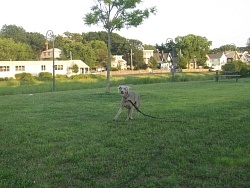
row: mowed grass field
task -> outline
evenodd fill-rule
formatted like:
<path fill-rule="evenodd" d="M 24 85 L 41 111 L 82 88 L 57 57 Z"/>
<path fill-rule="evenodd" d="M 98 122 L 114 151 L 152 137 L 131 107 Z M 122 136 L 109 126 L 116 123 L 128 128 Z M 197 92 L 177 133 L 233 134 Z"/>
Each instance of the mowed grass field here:
<path fill-rule="evenodd" d="M 246 188 L 250 186 L 250 79 L 240 79 L 238 83 L 234 81 L 223 81 L 219 82 L 209 81 L 177 82 L 150 84 L 131 85 L 131 91 L 135 91 L 141 95 L 141 112 L 160 118 L 150 118 L 142 115 L 137 119 L 130 121 L 125 121 L 127 111 L 123 112 L 116 122 L 112 120 L 118 110 L 121 98 L 117 91 L 117 87 L 112 87 L 110 93 L 105 93 L 105 88 L 76 90 L 41 93 L 0 96 L 0 136 L 0 188 L 26 188 L 30 187 L 57 188 L 73 188 L 84 187 L 88 188 L 134 187 L 175 187 L 179 188 L 194 187 L 237 187 Z"/>

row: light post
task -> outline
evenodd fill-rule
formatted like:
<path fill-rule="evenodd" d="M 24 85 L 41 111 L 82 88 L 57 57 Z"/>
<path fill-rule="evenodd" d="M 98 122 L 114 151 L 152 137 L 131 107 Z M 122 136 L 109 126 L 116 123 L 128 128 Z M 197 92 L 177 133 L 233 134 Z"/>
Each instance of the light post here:
<path fill-rule="evenodd" d="M 54 52 L 54 42 L 55 38 L 54 34 L 52 30 L 48 30 L 46 34 L 46 38 L 47 42 L 49 40 L 51 40 L 53 45 L 51 46 L 53 46 L 52 59 L 53 63 L 52 67 L 53 71 L 52 73 L 53 79 L 53 88 L 52 90 L 54 93 L 55 89 L 55 67 Z"/>
<path fill-rule="evenodd" d="M 172 58 L 171 72 L 172 74 L 172 81 L 174 81 L 175 66 L 174 63 L 174 43 L 172 38 L 168 38 L 166 41 L 166 43 L 169 47 L 171 44 L 172 52 L 172 56 L 171 54 Z"/>

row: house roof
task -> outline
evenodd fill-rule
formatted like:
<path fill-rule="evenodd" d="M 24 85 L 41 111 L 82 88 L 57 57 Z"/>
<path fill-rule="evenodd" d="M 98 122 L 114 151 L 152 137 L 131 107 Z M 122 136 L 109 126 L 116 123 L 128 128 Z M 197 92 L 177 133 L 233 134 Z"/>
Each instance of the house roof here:
<path fill-rule="evenodd" d="M 225 54 L 227 58 L 234 58 L 236 52 L 234 51 L 226 51 Z"/>
<path fill-rule="evenodd" d="M 211 59 L 220 59 L 222 57 L 223 53 L 218 53 L 216 54 L 208 54 L 208 57 Z"/>
<path fill-rule="evenodd" d="M 72 64 L 77 64 L 79 68 L 88 68 L 90 67 L 81 60 L 70 60 L 72 66 Z"/>
<path fill-rule="evenodd" d="M 167 62 L 167 61 L 169 54 L 167 53 L 161 53 L 155 52 L 157 53 L 153 53 L 153 55 L 156 59 L 158 62 Z"/>

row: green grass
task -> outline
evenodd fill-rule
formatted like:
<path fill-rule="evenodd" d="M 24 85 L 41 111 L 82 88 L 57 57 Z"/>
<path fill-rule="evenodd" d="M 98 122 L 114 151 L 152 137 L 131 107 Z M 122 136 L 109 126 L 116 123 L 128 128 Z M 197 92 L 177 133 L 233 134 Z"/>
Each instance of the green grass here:
<path fill-rule="evenodd" d="M 240 79 L 238 83 L 234 81 L 222 81 L 217 83 L 213 81 L 173 82 L 133 85 L 131 89 L 141 94 L 142 105 L 141 109 L 144 113 L 162 118 L 163 120 L 150 118 L 140 115 L 140 117 L 131 121 L 124 121 L 126 117 L 125 110 L 120 116 L 116 123 L 112 121 L 119 107 L 121 98 L 117 92 L 117 87 L 111 88 L 111 93 L 107 94 L 104 86 L 99 88 L 39 93 L 1 96 L 0 117 L 1 117 L 0 130 L 1 137 L 0 142 L 0 188 L 53 187 L 92 187 L 96 188 L 109 187 L 181 187 L 250 187 L 250 117 L 249 113 L 250 105 L 250 79 Z M 113 86 L 119 83 L 118 78 L 112 82 Z M 168 122 L 168 120 L 176 120 L 181 122 Z"/>
<path fill-rule="evenodd" d="M 0 81 L 0 95 L 7 95 L 26 94 L 35 93 L 52 92 L 52 81 L 40 81 L 34 78 L 31 82 L 14 80 L 4 81 Z M 87 89 L 102 88 L 106 83 L 106 77 L 99 75 L 77 75 L 74 77 L 69 78 L 61 77 L 56 77 L 55 83 L 56 87 L 56 91 L 67 91 L 72 90 Z M 132 84 L 136 85 L 145 84 L 164 83 L 173 81 L 171 74 L 140 74 L 142 75 L 130 76 L 118 76 L 120 77 L 111 76 L 110 81 L 111 79 L 111 86 L 117 86 L 120 84 Z M 176 82 L 197 81 L 212 80 L 214 79 L 214 73 L 176 73 L 174 79 L 175 83 Z"/>

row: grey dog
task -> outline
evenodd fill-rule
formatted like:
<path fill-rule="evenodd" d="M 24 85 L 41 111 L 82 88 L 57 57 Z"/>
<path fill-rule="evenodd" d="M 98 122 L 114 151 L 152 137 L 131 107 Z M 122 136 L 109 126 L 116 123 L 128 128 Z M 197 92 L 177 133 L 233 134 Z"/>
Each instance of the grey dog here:
<path fill-rule="evenodd" d="M 122 112 L 124 107 L 128 109 L 128 112 L 126 120 L 127 121 L 131 119 L 133 119 L 132 116 L 133 111 L 134 107 L 131 103 L 131 102 L 135 105 L 138 110 L 140 106 L 140 95 L 134 92 L 129 92 L 129 88 L 131 87 L 124 85 L 119 85 L 118 89 L 122 97 L 122 98 L 121 102 L 120 107 L 116 115 L 113 119 L 115 121 L 116 121 L 118 117 Z M 137 117 L 139 117 L 139 113 L 137 110 Z"/>

